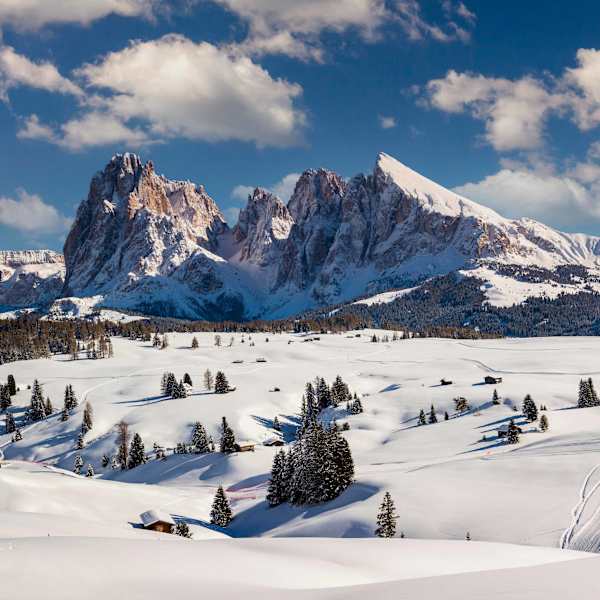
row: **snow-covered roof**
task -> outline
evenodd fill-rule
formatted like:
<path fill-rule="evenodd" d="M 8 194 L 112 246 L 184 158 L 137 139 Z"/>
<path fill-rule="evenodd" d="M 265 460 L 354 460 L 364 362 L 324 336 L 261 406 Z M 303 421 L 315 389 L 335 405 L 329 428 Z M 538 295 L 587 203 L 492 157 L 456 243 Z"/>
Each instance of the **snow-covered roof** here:
<path fill-rule="evenodd" d="M 145 512 L 140 515 L 144 527 L 148 527 L 158 522 L 162 522 L 170 524 L 175 526 L 175 523 L 169 513 L 159 510 L 154 509 Z"/>

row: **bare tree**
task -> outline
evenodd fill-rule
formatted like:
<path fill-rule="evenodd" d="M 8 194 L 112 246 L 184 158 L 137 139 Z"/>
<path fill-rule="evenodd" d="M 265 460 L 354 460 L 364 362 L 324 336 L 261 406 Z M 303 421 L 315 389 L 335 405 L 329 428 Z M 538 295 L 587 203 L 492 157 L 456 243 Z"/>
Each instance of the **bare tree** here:
<path fill-rule="evenodd" d="M 214 382 L 212 373 L 208 368 L 204 373 L 204 384 L 205 388 L 209 391 L 213 389 Z"/>

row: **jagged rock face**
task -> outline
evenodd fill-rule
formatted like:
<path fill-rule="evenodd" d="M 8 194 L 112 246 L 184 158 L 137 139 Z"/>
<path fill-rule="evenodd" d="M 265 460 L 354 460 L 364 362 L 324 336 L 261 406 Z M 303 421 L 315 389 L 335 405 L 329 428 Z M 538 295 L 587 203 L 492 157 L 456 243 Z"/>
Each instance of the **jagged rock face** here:
<path fill-rule="evenodd" d="M 274 195 L 257 187 L 251 196 L 249 196 L 247 206 L 240 211 L 238 222 L 233 231 L 234 239 L 240 247 L 238 259 L 242 262 L 246 262 L 262 266 L 268 266 L 272 260 L 278 260 L 283 242 L 288 238 L 294 222 L 288 209 L 282 201 Z"/>
<path fill-rule="evenodd" d="M 64 295 L 73 296 L 102 294 L 133 295 L 136 290 L 141 292 L 148 283 L 146 278 L 154 278 L 153 289 L 160 281 L 175 275 L 178 268 L 203 250 L 214 252 L 218 250 L 219 237 L 227 231 L 227 225 L 219 209 L 202 187 L 188 182 L 171 181 L 155 173 L 151 162 L 144 165 L 135 154 L 116 155 L 102 172 L 97 173 L 92 180 L 88 197 L 79 208 L 76 219 L 65 243 L 64 251 L 67 270 Z M 204 292 L 215 287 L 211 286 L 201 286 Z"/>
<path fill-rule="evenodd" d="M 64 283 L 65 266 L 63 255 L 46 249 L 38 251 L 0 251 L 0 305 L 20 308 L 21 307 L 47 305 L 59 296 Z"/>
<path fill-rule="evenodd" d="M 304 290 L 312 284 L 326 261 L 329 251 L 338 231 L 340 220 L 340 208 L 346 187 L 344 180 L 338 175 L 330 171 L 321 169 L 306 171 L 302 174 L 288 203 L 288 210 L 294 222 L 287 240 L 283 246 L 276 281 L 276 287 L 295 287 L 300 290 Z"/>
<path fill-rule="evenodd" d="M 493 270 L 495 265 L 537 265 L 549 270 L 561 265 L 579 265 L 591 270 L 599 268 L 600 238 L 561 233 L 529 219 L 511 220 L 456 194 L 423 177 L 385 154 L 379 156 L 372 174 L 358 175 L 347 183 L 336 173 L 322 169 L 303 172 L 287 206 L 272 194 L 257 187 L 233 230 L 229 230 L 218 207 L 201 186 L 188 182 L 171 181 L 155 173 L 152 163 L 143 164 L 133 153 L 115 156 L 103 171 L 94 176 L 87 199 L 82 203 L 65 245 L 66 278 L 62 296 L 92 297 L 97 295 L 105 306 L 134 309 L 160 315 L 213 319 L 285 316 L 315 306 L 349 300 L 359 295 L 412 284 L 430 276 L 466 269 Z M 26 305 L 27 299 L 53 296 L 57 280 L 43 285 L 23 267 L 18 285 L 0 287 L 0 303 Z M 16 269 L 0 257 L 0 266 L 12 279 Z M 41 257 L 23 257 L 23 261 L 42 261 Z"/>

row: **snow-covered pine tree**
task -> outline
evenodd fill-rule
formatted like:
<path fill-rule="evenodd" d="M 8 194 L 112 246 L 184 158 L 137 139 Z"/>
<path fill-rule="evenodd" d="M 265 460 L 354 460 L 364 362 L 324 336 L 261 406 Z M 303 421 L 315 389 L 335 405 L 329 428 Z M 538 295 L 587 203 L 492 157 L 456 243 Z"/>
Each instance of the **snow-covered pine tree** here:
<path fill-rule="evenodd" d="M 135 433 L 132 440 L 129 452 L 128 468 L 132 469 L 143 464 L 147 462 L 144 445 L 141 437 L 139 433 Z"/>
<path fill-rule="evenodd" d="M 276 415 L 273 420 L 273 429 L 276 431 L 281 431 L 281 426 L 277 415 Z"/>
<path fill-rule="evenodd" d="M 210 452 L 208 437 L 205 429 L 200 422 L 196 422 L 193 427 L 191 439 L 191 443 L 196 453 L 206 453 Z"/>
<path fill-rule="evenodd" d="M 397 519 L 395 505 L 390 493 L 386 491 L 377 516 L 377 527 L 374 532 L 376 536 L 384 538 L 390 538 L 395 536 L 396 532 L 396 521 Z"/>
<path fill-rule="evenodd" d="M 77 454 L 75 458 L 73 471 L 77 474 L 81 474 L 81 470 L 84 464 L 82 457 L 78 454 Z"/>
<path fill-rule="evenodd" d="M 178 386 L 178 397 L 181 398 L 186 398 L 187 396 L 187 390 L 183 380 L 180 380 Z"/>
<path fill-rule="evenodd" d="M 499 405 L 500 403 L 499 395 L 496 388 L 495 390 L 494 388 L 492 399 L 492 403 L 495 405 Z"/>
<path fill-rule="evenodd" d="M 129 425 L 123 420 L 117 424 L 117 441 L 118 447 L 116 460 L 122 470 L 126 470 L 128 465 L 129 443 Z"/>
<path fill-rule="evenodd" d="M 27 410 L 28 420 L 33 422 L 41 420 L 46 417 L 43 395 L 43 390 L 37 379 L 33 383 L 29 409 Z"/>
<path fill-rule="evenodd" d="M 192 539 L 192 534 L 189 527 L 187 523 L 183 521 L 178 521 L 174 527 L 172 533 L 181 537 Z"/>
<path fill-rule="evenodd" d="M 64 404 L 65 407 L 69 412 L 75 409 L 78 405 L 78 401 L 76 396 L 73 390 L 72 385 L 68 384 L 65 389 L 65 393 Z"/>
<path fill-rule="evenodd" d="M 316 384 L 316 395 L 318 410 L 320 411 L 326 408 L 331 405 L 331 393 L 329 388 L 324 378 L 318 377 Z"/>
<path fill-rule="evenodd" d="M 353 414 L 359 414 L 363 412 L 364 411 L 361 400 L 355 394 L 353 399 L 350 405 L 350 413 Z"/>
<path fill-rule="evenodd" d="M 519 432 L 517 427 L 512 419 L 511 419 L 508 426 L 507 437 L 507 443 L 512 444 L 519 443 Z"/>
<path fill-rule="evenodd" d="M 20 428 L 16 428 L 15 430 L 15 434 L 13 438 L 14 443 L 15 442 L 20 441 L 23 439 L 23 436 Z"/>
<path fill-rule="evenodd" d="M 168 386 L 169 374 L 168 372 L 164 372 L 161 379 L 161 383 L 160 387 L 161 395 L 165 396 L 168 395 Z"/>
<path fill-rule="evenodd" d="M 281 450 L 275 453 L 273 461 L 266 499 L 270 506 L 276 506 L 285 501 L 286 495 L 286 483 L 284 479 L 284 472 L 286 456 L 284 451 Z"/>
<path fill-rule="evenodd" d="M 230 523 L 233 517 L 231 508 L 229 502 L 222 486 L 219 486 L 214 498 L 210 514 L 210 521 L 211 523 L 220 527 L 227 527 Z"/>
<path fill-rule="evenodd" d="M 337 406 L 347 400 L 347 386 L 343 381 L 340 375 L 337 375 L 331 387 L 331 403 L 333 406 Z"/>
<path fill-rule="evenodd" d="M 45 410 L 46 416 L 50 416 L 53 412 L 53 406 L 49 397 L 46 398 L 45 406 Z"/>
<path fill-rule="evenodd" d="M 444 420 L 447 421 L 449 420 L 449 415 L 447 411 L 445 411 L 444 414 Z"/>
<path fill-rule="evenodd" d="M 107 454 L 103 454 L 101 462 L 101 464 L 103 468 L 107 468 L 110 464 L 111 460 L 109 456 Z"/>
<path fill-rule="evenodd" d="M 183 379 L 183 383 L 187 384 L 188 386 L 193 387 L 193 385 L 191 377 L 188 373 L 185 373 Z"/>
<path fill-rule="evenodd" d="M 598 406 L 600 405 L 600 401 L 594 387 L 592 378 L 591 377 L 588 379 L 588 383 L 589 405 L 592 406 Z"/>
<path fill-rule="evenodd" d="M 7 413 L 5 419 L 5 433 L 7 434 L 15 432 L 16 428 L 16 426 L 14 418 L 12 414 L 11 413 Z"/>
<path fill-rule="evenodd" d="M 544 414 L 543 414 L 540 419 L 539 425 L 540 431 L 545 432 L 549 429 L 549 424 L 548 417 Z"/>
<path fill-rule="evenodd" d="M 591 400 L 590 395 L 589 384 L 588 380 L 581 379 L 579 383 L 578 404 L 578 408 L 583 408 L 591 406 Z"/>
<path fill-rule="evenodd" d="M 234 432 L 228 424 L 226 418 L 222 416 L 222 423 L 220 443 L 220 452 L 227 454 L 232 453 L 236 451 L 236 444 Z"/>
<path fill-rule="evenodd" d="M 93 427 L 93 410 L 91 404 L 86 401 L 83 413 L 82 427 L 82 431 L 84 435 L 88 433 Z"/>
<path fill-rule="evenodd" d="M 14 376 L 10 373 L 7 377 L 7 383 L 9 390 L 11 396 L 15 396 L 17 392 L 17 388 Z"/>
<path fill-rule="evenodd" d="M 432 403 L 428 418 L 428 423 L 430 424 L 434 424 L 438 422 L 434 406 Z"/>
<path fill-rule="evenodd" d="M 174 373 L 170 372 L 169 372 L 167 377 L 166 394 L 168 396 L 174 397 L 173 396 L 177 386 L 177 382 Z"/>
<path fill-rule="evenodd" d="M 88 464 L 86 475 L 86 477 L 94 477 L 95 473 L 92 465 L 90 464 Z"/>
<path fill-rule="evenodd" d="M 229 384 L 225 375 L 222 371 L 218 371 L 215 376 L 214 389 L 215 394 L 226 394 L 229 390 Z"/>
<path fill-rule="evenodd" d="M 538 417 L 538 411 L 534 401 L 528 393 L 523 401 L 522 412 L 529 422 L 534 422 Z"/>
<path fill-rule="evenodd" d="M 63 422 L 67 421 L 69 418 L 69 413 L 66 407 L 65 406 L 61 412 L 61 415 L 60 420 Z"/>
<path fill-rule="evenodd" d="M 192 349 L 196 349 L 199 347 L 199 343 L 197 337 L 194 336 L 191 343 L 191 347 Z"/>
<path fill-rule="evenodd" d="M 82 433 L 80 433 L 77 439 L 76 448 L 80 450 L 84 448 L 85 447 L 84 434 Z"/>
<path fill-rule="evenodd" d="M 419 426 L 427 424 L 426 423 L 426 417 L 425 413 L 423 409 L 421 409 L 418 418 L 418 424 Z"/>

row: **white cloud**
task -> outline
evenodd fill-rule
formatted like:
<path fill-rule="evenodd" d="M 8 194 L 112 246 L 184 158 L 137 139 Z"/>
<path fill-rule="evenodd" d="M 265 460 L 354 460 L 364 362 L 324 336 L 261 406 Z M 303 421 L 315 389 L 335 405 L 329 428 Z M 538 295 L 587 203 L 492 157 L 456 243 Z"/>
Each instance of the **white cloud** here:
<path fill-rule="evenodd" d="M 71 81 L 61 75 L 56 67 L 48 62 L 34 62 L 24 56 L 17 53 L 11 46 L 0 46 L 0 99 L 7 100 L 7 92 L 11 87 L 26 86 L 51 92 L 79 96 L 83 95 L 81 89 Z"/>
<path fill-rule="evenodd" d="M 95 64 L 86 64 L 75 73 L 90 88 L 94 88 L 107 95 L 95 99 L 95 104 L 104 106 L 104 111 L 124 123 L 135 120 L 146 124 L 149 137 L 160 138 L 181 137 L 211 141 L 238 140 L 253 142 L 258 146 L 287 146 L 299 142 L 305 121 L 305 113 L 295 106 L 295 100 L 303 93 L 300 86 L 281 79 L 273 79 L 267 71 L 246 57 L 232 54 L 208 43 L 195 43 L 180 35 L 168 35 L 157 40 L 146 42 L 134 42 L 126 49 L 108 54 Z"/>
<path fill-rule="evenodd" d="M 154 0 L 0 0 L 0 25 L 10 25 L 20 30 L 35 30 L 49 24 L 60 23 L 73 23 L 83 25 L 88 25 L 95 20 L 103 18 L 111 14 L 115 14 L 128 17 L 151 16 Z"/>
<path fill-rule="evenodd" d="M 456 192 L 492 208 L 509 218 L 531 217 L 561 229 L 573 231 L 589 230 L 591 222 L 600 224 L 600 164 L 584 162 L 562 172 L 553 172 L 548 165 L 542 165 L 540 169 L 533 166 L 514 164 L 476 182 L 467 183 L 456 188 Z"/>
<path fill-rule="evenodd" d="M 17 137 L 21 139 L 38 139 L 53 140 L 55 136 L 55 132 L 51 127 L 40 122 L 39 118 L 36 114 L 32 114 L 24 119 L 24 126 L 17 131 Z"/>
<path fill-rule="evenodd" d="M 423 18 L 419 3 L 414 0 L 310 0 L 213 0 L 246 22 L 249 30 L 248 37 L 238 46 L 241 51 L 258 55 L 267 54 L 283 54 L 304 60 L 323 61 L 324 53 L 319 36 L 326 31 L 341 33 L 351 30 L 356 31 L 364 40 L 373 41 L 381 35 L 381 29 L 385 24 L 394 23 L 401 26 L 411 41 L 429 38 L 444 42 L 457 40 L 468 41 L 470 35 L 467 29 L 473 22 L 473 16 L 466 7 L 460 8 L 460 3 L 446 2 L 452 8 L 447 12 L 443 26 L 432 24 Z M 464 21 L 466 26 L 457 25 L 456 19 Z"/>
<path fill-rule="evenodd" d="M 241 202 L 246 202 L 248 196 L 251 196 L 255 188 L 254 186 L 242 185 L 238 185 L 233 188 L 231 194 L 231 198 L 237 200 Z"/>
<path fill-rule="evenodd" d="M 397 123 L 395 118 L 391 116 L 386 116 L 380 115 L 378 118 L 380 127 L 383 129 L 391 129 L 396 127 Z"/>
<path fill-rule="evenodd" d="M 44 203 L 39 196 L 30 194 L 23 190 L 18 190 L 16 199 L 5 197 L 0 197 L 0 224 L 29 233 L 62 233 L 70 227 L 71 220 L 60 214 L 54 206 Z"/>
<path fill-rule="evenodd" d="M 577 68 L 568 68 L 558 77 L 547 76 L 544 80 L 530 76 L 512 80 L 501 78 L 487 77 L 481 74 L 461 73 L 451 70 L 442 78 L 430 80 L 424 88 L 424 97 L 419 102 L 448 113 L 466 113 L 485 123 L 485 140 L 498 151 L 533 150 L 542 147 L 544 142 L 545 126 L 550 116 L 569 117 L 580 130 L 586 131 L 600 125 L 600 51 L 593 49 L 579 49 L 576 54 Z"/>
<path fill-rule="evenodd" d="M 497 150 L 504 151 L 519 149 L 535 149 L 542 145 L 544 125 L 551 114 L 564 108 L 568 100 L 565 95 L 548 91 L 542 81 L 527 77 L 514 81 L 501 78 L 490 78 L 479 75 L 461 73 L 451 70 L 442 78 L 429 81 L 426 87 L 426 93 L 431 106 L 446 112 L 453 113 L 469 112 L 474 118 L 484 121 L 486 130 L 485 140 Z"/>

